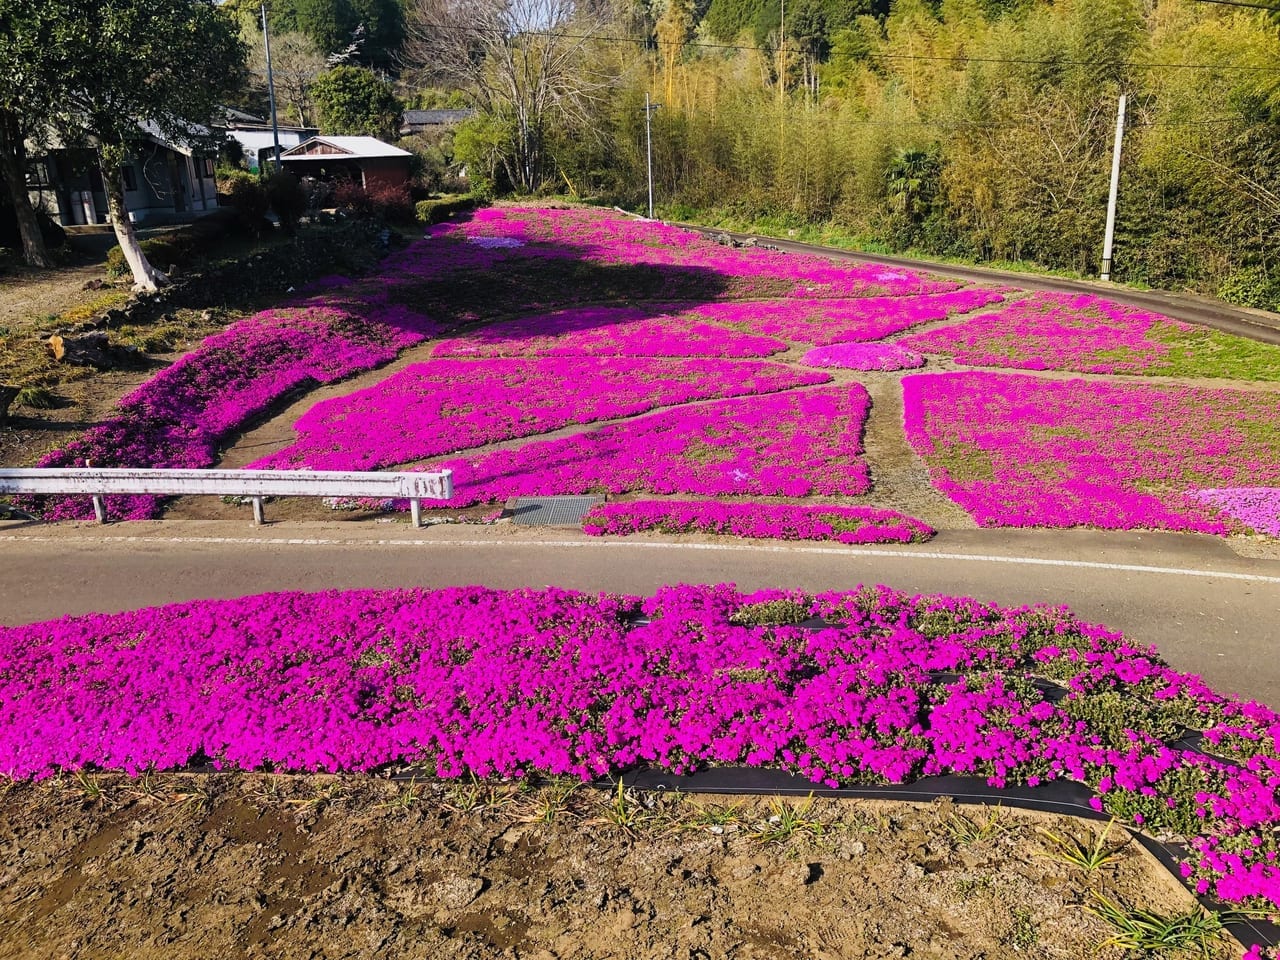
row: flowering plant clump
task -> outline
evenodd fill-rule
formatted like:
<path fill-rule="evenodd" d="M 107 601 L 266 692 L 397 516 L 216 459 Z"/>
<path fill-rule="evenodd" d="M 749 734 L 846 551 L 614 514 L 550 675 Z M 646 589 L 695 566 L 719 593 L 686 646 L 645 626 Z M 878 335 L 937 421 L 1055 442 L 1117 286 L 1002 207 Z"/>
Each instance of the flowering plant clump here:
<path fill-rule="evenodd" d="M 572 250 L 575 256 L 605 265 L 616 264 L 696 270 L 728 278 L 731 295 L 744 298 L 752 295 L 814 297 L 909 296 L 957 290 L 962 284 L 903 269 L 853 261 L 834 262 L 826 258 L 768 250 L 762 247 L 726 248 L 697 232 L 652 221 L 642 221 L 597 209 L 561 209 L 506 207 L 481 209 L 467 221 L 438 225 L 427 232 L 431 238 L 467 239 L 479 237 L 513 237 L 526 242 L 522 249 L 501 251 L 516 256 L 555 256 L 559 251 Z"/>
<path fill-rule="evenodd" d="M 923 542 L 937 532 L 920 521 L 894 511 L 867 507 L 813 506 L 789 504 L 727 503 L 713 501 L 680 502 L 666 500 L 600 504 L 583 516 L 583 530 L 590 535 L 625 535 L 653 529 L 668 534 L 695 532 L 757 538 L 791 540 L 831 540 L 850 544 Z"/>
<path fill-rule="evenodd" d="M 974 516 L 980 526 L 1092 526 L 1107 529 L 1150 528 L 1224 534 L 1233 529 L 1208 502 L 1192 494 L 1198 489 L 1280 484 L 1280 396 L 1260 392 L 1045 380 L 1030 376 L 987 373 L 914 374 L 904 378 L 904 421 L 909 442 L 925 461 L 937 486 Z"/>
<path fill-rule="evenodd" d="M 426 322 L 394 311 L 376 320 L 372 312 L 360 317 L 332 307 L 302 306 L 264 311 L 206 339 L 200 346 L 120 400 L 117 414 L 74 441 L 39 460 L 40 467 L 83 466 L 85 459 L 98 466 L 201 468 L 214 464 L 219 441 L 287 393 L 312 384 L 332 382 L 389 361 L 405 346 L 422 340 L 431 329 Z M 89 497 L 60 495 L 32 504 L 47 520 L 92 518 Z M 155 496 L 106 496 L 108 515 L 120 519 L 149 519 L 157 514 L 159 500 Z"/>
<path fill-rule="evenodd" d="M 680 307 L 655 305 L 651 308 L 606 306 L 587 306 L 508 321 L 499 321 L 464 336 L 443 340 L 434 350 L 435 357 L 614 356 L 695 357 L 737 358 L 762 357 L 785 351 L 788 345 L 774 338 L 733 331 L 680 311 Z"/>
<path fill-rule="evenodd" d="M 855 496 L 867 492 L 871 483 L 862 451 L 862 428 L 871 402 L 864 386 L 856 384 L 842 387 L 812 388 L 768 396 L 731 399 L 649 415 L 564 439 L 540 441 L 467 459 L 461 458 L 433 463 L 427 470 L 452 469 L 457 494 L 453 500 L 432 502 L 432 506 L 461 507 L 519 496 L 644 492 L 660 494 L 787 496 Z"/>
<path fill-rule="evenodd" d="M 919 368 L 925 364 L 924 357 L 895 343 L 843 343 L 814 349 L 808 352 L 801 358 L 801 362 L 809 366 L 824 368 L 838 368 L 868 371 L 891 371 L 903 369 Z"/>
<path fill-rule="evenodd" d="M 816 595 L 770 590 L 745 595 L 732 587 L 678 585 L 647 598 L 548 590 L 500 591 L 477 587 L 266 595 L 0 628 L 0 772 L 21 779 L 98 767 L 134 773 L 207 762 L 221 768 L 362 772 L 407 763 L 430 766 L 441 777 L 599 776 L 646 764 L 682 773 L 713 763 L 781 768 L 826 785 L 893 782 L 951 773 L 983 776 L 993 788 L 1071 779 L 1092 788 L 1097 808 L 1189 844 L 1183 874 L 1197 889 L 1230 902 L 1280 910 L 1280 715 L 1259 704 L 1227 699 L 1117 634 L 1078 621 L 1062 608 L 1004 608 L 962 598 L 905 595 L 881 586 Z M 1185 729 L 1205 731 L 1203 751 L 1176 745 Z"/>
<path fill-rule="evenodd" d="M 1199 490 L 1190 494 L 1195 498 L 1220 510 L 1225 514 L 1257 532 L 1280 538 L 1280 487 L 1238 487 L 1232 488 Z"/>
<path fill-rule="evenodd" d="M 1247 379 L 1280 379 L 1280 352 L 1275 347 L 1193 326 L 1154 313 L 1108 301 L 1097 296 L 1041 292 L 1013 302 L 997 312 L 986 313 L 946 327 L 905 337 L 902 344 L 921 353 L 952 355 L 958 362 L 978 366 L 1009 367 L 1037 370 L 1066 370 L 1105 374 L 1182 375 Z"/>
<path fill-rule="evenodd" d="M 937 321 L 1000 301 L 1005 297 L 1002 291 L 983 288 L 970 288 L 950 292 L 854 299 L 799 298 L 752 302 L 707 303 L 691 308 L 694 314 L 743 330 L 796 342 L 818 345 L 877 340 L 921 324 Z"/>
<path fill-rule="evenodd" d="M 300 440 L 280 451 L 250 465 L 255 468 L 350 470 L 371 470 L 557 429 L 568 424 L 631 416 L 659 407 L 712 398 L 766 393 L 827 381 L 831 378 L 772 363 L 702 359 L 681 360 L 579 357 L 546 357 L 531 359 L 458 360 L 436 359 L 409 367 L 373 387 L 316 404 L 294 424 Z"/>

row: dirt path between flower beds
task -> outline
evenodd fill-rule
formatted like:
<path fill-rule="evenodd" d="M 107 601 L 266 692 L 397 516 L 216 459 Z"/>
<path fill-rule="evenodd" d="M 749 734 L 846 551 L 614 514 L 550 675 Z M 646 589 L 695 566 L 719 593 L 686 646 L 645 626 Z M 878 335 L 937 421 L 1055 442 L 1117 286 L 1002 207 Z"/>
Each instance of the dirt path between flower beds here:
<path fill-rule="evenodd" d="M 861 379 L 871 395 L 872 406 L 864 434 L 864 444 L 873 484 L 869 500 L 878 506 L 887 506 L 923 521 L 936 529 L 974 529 L 977 525 L 967 512 L 936 489 L 929 479 L 927 468 L 907 441 L 903 419 L 903 397 L 901 376 L 892 374 L 862 374 Z"/>
<path fill-rule="evenodd" d="M 1021 811 L 873 801 L 734 800 L 627 794 L 619 804 L 600 791 L 396 783 L 364 777 L 160 776 L 144 784 L 117 776 L 10 787 L 0 803 L 0 959 L 127 956 L 133 960 L 183 960 L 216 956 L 294 958 L 581 958 L 815 958 L 937 957 L 952 960 L 1119 957 L 1100 947 L 1112 931 L 1086 908 L 1096 887 L 1129 904 L 1173 915 L 1193 908 L 1191 896 L 1135 842 L 1120 847 L 1117 861 L 1091 878 L 1053 857 L 1040 828 L 1092 841 L 1102 826 Z M 768 820 L 781 810 L 799 819 L 791 831 Z"/>

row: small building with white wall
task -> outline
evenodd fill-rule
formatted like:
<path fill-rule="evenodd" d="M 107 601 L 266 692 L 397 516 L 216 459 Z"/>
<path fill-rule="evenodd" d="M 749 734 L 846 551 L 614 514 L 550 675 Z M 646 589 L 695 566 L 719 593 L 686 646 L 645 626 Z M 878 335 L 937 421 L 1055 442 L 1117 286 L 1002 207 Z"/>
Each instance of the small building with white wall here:
<path fill-rule="evenodd" d="M 184 222 L 218 207 L 213 156 L 201 154 L 195 147 L 169 141 L 153 126 L 143 125 L 122 169 L 126 204 L 131 220 L 140 223 Z M 88 147 L 57 145 L 29 153 L 28 186 L 33 204 L 63 226 L 108 223 L 108 205 L 96 149 Z"/>

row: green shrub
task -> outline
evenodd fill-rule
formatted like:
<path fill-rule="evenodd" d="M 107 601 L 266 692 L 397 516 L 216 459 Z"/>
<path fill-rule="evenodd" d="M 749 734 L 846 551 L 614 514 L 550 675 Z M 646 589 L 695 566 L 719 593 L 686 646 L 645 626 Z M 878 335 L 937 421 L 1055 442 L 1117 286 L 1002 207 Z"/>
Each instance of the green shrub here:
<path fill-rule="evenodd" d="M 194 245 L 191 240 L 176 232 L 141 241 L 139 245 L 147 259 L 151 264 L 161 270 L 166 270 L 174 266 L 186 266 L 191 260 L 194 254 Z M 109 250 L 107 256 L 107 276 L 112 279 L 120 279 L 128 277 L 131 272 L 127 261 L 121 248 L 117 245 Z"/>
<path fill-rule="evenodd" d="M 263 232 L 266 214 L 270 208 L 270 201 L 265 187 L 260 179 L 247 171 L 231 171 L 227 176 L 217 182 L 220 199 L 225 197 L 225 204 L 236 210 L 246 228 L 257 236 Z"/>
<path fill-rule="evenodd" d="M 282 171 L 271 175 L 265 182 L 265 193 L 271 209 L 275 212 L 284 231 L 289 235 L 293 235 L 301 218 L 307 207 L 307 196 L 298 179 L 289 173 Z"/>
<path fill-rule="evenodd" d="M 1251 267 L 1233 272 L 1219 285 L 1218 294 L 1222 299 L 1234 304 L 1266 310 L 1280 310 L 1280 275 L 1274 275 L 1261 267 Z"/>
<path fill-rule="evenodd" d="M 461 196 L 422 200 L 415 205 L 416 218 L 419 222 L 427 224 L 436 224 L 448 219 L 457 213 L 468 212 L 475 209 L 478 201 L 470 194 Z"/>

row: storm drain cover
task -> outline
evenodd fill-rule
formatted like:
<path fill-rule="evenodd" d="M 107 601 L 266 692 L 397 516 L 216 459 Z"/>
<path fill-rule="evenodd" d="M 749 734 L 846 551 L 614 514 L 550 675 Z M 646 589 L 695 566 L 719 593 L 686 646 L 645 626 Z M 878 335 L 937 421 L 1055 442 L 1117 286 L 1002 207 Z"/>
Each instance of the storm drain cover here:
<path fill-rule="evenodd" d="M 582 518 L 592 507 L 604 502 L 604 498 L 597 496 L 564 496 L 560 497 L 517 498 L 509 504 L 505 512 L 513 523 L 525 525 L 565 526 L 579 526 Z"/>

